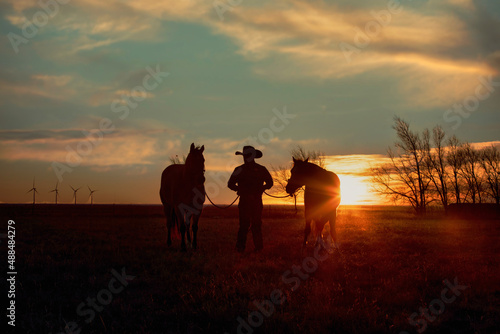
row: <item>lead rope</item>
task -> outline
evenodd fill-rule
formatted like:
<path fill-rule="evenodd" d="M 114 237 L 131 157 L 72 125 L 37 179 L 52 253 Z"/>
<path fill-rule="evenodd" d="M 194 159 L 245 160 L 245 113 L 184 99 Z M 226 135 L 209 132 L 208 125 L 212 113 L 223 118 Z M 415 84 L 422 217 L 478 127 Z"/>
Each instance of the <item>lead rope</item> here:
<path fill-rule="evenodd" d="M 289 194 L 282 196 L 278 196 L 272 195 L 268 193 L 265 190 L 264 193 L 265 194 L 270 197 L 277 198 L 285 198 L 293 196 L 294 195 L 287 195 Z"/>
<path fill-rule="evenodd" d="M 268 196 L 275 198 L 283 198 L 292 197 L 294 198 L 295 214 L 299 213 L 298 212 L 297 205 L 297 197 L 295 193 L 294 194 L 290 194 L 285 196 L 276 196 L 269 194 L 265 191 L 263 192 Z"/>
<path fill-rule="evenodd" d="M 213 202 L 210 198 L 206 192 L 205 191 L 205 195 L 212 205 L 216 207 L 217 208 L 222 209 L 226 209 L 230 207 L 238 200 L 239 196 L 239 194 L 232 203 L 226 206 L 221 206 L 217 205 L 214 203 Z"/>
<path fill-rule="evenodd" d="M 221 209 L 226 209 L 230 207 L 237 201 L 240 196 L 238 195 L 232 203 L 228 205 L 224 206 L 220 206 L 214 203 L 210 198 L 206 192 L 205 191 L 205 195 L 211 204 L 215 207 Z M 265 194 L 270 197 L 277 198 L 285 198 L 293 196 L 295 200 L 295 209 L 297 213 L 296 200 L 296 196 L 294 195 L 278 196 L 272 195 L 264 191 Z"/>

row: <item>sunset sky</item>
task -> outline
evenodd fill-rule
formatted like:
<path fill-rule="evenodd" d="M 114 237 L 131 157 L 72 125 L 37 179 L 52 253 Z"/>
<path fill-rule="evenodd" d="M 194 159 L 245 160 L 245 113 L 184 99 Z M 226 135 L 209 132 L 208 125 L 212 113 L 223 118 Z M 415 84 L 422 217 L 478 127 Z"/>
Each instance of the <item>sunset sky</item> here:
<path fill-rule="evenodd" d="M 277 1 L 201 0 L 160 1 L 94 0 L 5 0 L 0 3 L 0 149 L 0 202 L 31 202 L 30 188 L 35 177 L 40 202 L 53 202 L 52 190 L 59 178 L 60 202 L 72 202 L 71 187 L 83 187 L 78 194 L 78 202 L 85 203 L 89 195 L 87 185 L 96 190 L 95 203 L 160 203 L 158 193 L 161 172 L 169 163 L 169 157 L 186 155 L 192 142 L 205 146 L 208 192 L 216 202 L 229 203 L 235 195 L 224 186 L 230 173 L 243 160 L 233 153 L 248 142 L 265 153 L 258 162 L 268 167 L 291 164 L 290 150 L 299 144 L 307 150 L 319 150 L 327 154 L 327 168 L 338 173 L 343 184 L 344 204 L 378 204 L 381 200 L 370 193 L 365 169 L 383 160 L 387 147 L 394 142 L 393 117 L 399 115 L 418 131 L 440 124 L 448 134 L 473 143 L 496 141 L 500 139 L 500 1 L 444 0 Z"/>

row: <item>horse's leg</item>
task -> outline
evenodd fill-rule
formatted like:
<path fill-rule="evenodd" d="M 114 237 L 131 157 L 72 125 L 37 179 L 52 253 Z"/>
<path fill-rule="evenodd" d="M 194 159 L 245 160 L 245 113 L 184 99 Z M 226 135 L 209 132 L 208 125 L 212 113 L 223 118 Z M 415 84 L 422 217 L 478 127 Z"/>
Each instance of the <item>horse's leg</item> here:
<path fill-rule="evenodd" d="M 201 216 L 196 214 L 194 215 L 193 216 L 192 228 L 193 236 L 193 240 L 192 244 L 194 250 L 195 249 L 197 248 L 197 240 L 198 222 L 200 217 Z"/>
<path fill-rule="evenodd" d="M 175 219 L 174 214 L 174 212 L 171 206 L 167 204 L 164 204 L 164 213 L 166 218 L 167 232 L 167 246 L 171 246 L 172 243 L 171 238 L 171 230 L 173 222 L 174 224 L 176 223 L 172 220 Z"/>
<path fill-rule="evenodd" d="M 338 248 L 339 248 L 339 246 L 337 242 L 337 229 L 335 225 L 336 225 L 337 221 L 337 210 L 334 210 L 330 216 L 330 235 L 332 236 L 333 246 L 333 247 Z"/>
<path fill-rule="evenodd" d="M 308 237 L 311 232 L 311 229 L 312 219 L 308 218 L 306 218 L 305 223 L 304 237 L 303 244 L 303 250 L 306 246 Z"/>
<path fill-rule="evenodd" d="M 332 238 L 333 246 L 334 248 L 338 248 L 337 238 L 336 227 L 336 209 L 335 211 L 331 213 L 329 218 L 330 228 L 330 234 Z"/>
<path fill-rule="evenodd" d="M 187 239 L 190 244 L 192 244 L 190 229 L 191 221 L 192 214 L 188 213 L 186 219 L 186 229 Z"/>
<path fill-rule="evenodd" d="M 318 247 L 326 249 L 324 241 L 322 237 L 322 233 L 325 225 L 326 224 L 326 220 L 322 217 L 322 218 L 317 220 L 315 223 L 316 223 L 317 231 L 315 231 L 316 233 L 316 247 Z"/>
<path fill-rule="evenodd" d="M 184 215 L 184 212 L 177 207 L 175 209 L 175 214 L 176 214 L 180 230 L 181 236 L 181 251 L 186 251 L 185 235 L 186 231 L 186 227 Z"/>

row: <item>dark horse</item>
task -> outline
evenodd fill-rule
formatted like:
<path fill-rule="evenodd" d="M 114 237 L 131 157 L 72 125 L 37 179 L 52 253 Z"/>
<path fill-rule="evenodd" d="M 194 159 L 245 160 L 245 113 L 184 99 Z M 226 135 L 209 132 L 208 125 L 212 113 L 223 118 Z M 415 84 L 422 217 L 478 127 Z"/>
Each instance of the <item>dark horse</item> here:
<path fill-rule="evenodd" d="M 185 164 L 173 164 L 169 166 L 163 171 L 161 179 L 160 197 L 162 201 L 167 222 L 167 245 L 171 246 L 171 229 L 173 225 L 180 229 L 181 235 L 181 250 L 186 251 L 185 235 L 187 231 L 188 242 L 192 242 L 189 228 L 192 219 L 192 231 L 193 235 L 192 244 L 193 249 L 197 247 L 197 237 L 198 223 L 202 210 L 205 199 L 204 176 L 204 164 L 205 160 L 203 156 L 204 146 L 196 147 L 193 142 L 190 147 L 190 151 L 186 159 Z"/>
<path fill-rule="evenodd" d="M 330 233 L 335 247 L 337 247 L 337 242 L 335 226 L 337 209 L 340 203 L 340 181 L 338 177 L 335 173 L 328 171 L 312 163 L 308 163 L 308 158 L 304 161 L 293 158 L 294 165 L 291 171 L 291 177 L 288 181 L 286 188 L 287 193 L 292 194 L 299 188 L 305 185 L 304 195 L 305 217 L 306 226 L 305 227 L 303 247 L 306 245 L 308 237 L 311 231 L 311 223 L 314 221 L 317 233 L 317 243 L 322 244 L 321 233 L 326 223 L 330 222 Z"/>

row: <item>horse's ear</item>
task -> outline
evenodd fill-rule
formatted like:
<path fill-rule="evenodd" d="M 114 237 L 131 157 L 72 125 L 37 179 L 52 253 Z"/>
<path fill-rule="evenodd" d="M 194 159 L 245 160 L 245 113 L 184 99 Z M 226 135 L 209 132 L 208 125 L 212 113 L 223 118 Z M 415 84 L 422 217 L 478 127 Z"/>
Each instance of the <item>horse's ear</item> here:
<path fill-rule="evenodd" d="M 298 161 L 293 157 L 292 157 L 294 165 L 296 162 Z"/>
<path fill-rule="evenodd" d="M 200 152 L 203 153 L 204 149 L 204 145 L 202 145 L 200 149 Z"/>
<path fill-rule="evenodd" d="M 303 162 L 306 162 L 307 163 L 309 159 L 309 157 Z"/>
<path fill-rule="evenodd" d="M 195 147 L 193 142 L 190 147 L 190 152 L 194 152 L 193 151 Z"/>

